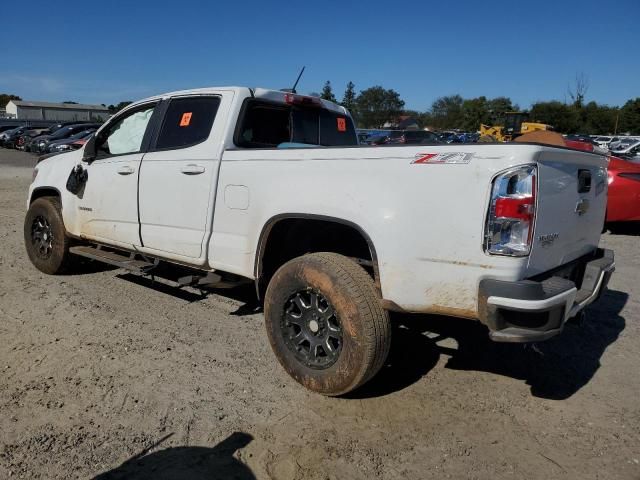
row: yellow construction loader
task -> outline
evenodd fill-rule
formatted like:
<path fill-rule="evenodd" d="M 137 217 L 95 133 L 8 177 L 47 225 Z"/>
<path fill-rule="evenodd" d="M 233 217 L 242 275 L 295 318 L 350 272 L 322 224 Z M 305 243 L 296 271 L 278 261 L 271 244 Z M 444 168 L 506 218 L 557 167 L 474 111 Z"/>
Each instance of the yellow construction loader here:
<path fill-rule="evenodd" d="M 480 129 L 480 137 L 478 141 L 483 142 L 508 142 L 513 140 L 518 136 L 537 131 L 542 131 L 553 130 L 552 126 L 546 124 L 528 121 L 530 115 L 526 112 L 506 112 L 504 126 L 490 126 L 481 124 Z"/>

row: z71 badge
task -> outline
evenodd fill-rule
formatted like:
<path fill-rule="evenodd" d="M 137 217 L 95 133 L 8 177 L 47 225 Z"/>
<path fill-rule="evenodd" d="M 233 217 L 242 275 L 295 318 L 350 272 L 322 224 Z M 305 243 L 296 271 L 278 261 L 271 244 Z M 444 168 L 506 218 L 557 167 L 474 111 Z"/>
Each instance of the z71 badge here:
<path fill-rule="evenodd" d="M 413 164 L 468 164 L 473 156 L 473 153 L 457 152 L 448 152 L 444 153 L 420 153 L 416 154 Z"/>

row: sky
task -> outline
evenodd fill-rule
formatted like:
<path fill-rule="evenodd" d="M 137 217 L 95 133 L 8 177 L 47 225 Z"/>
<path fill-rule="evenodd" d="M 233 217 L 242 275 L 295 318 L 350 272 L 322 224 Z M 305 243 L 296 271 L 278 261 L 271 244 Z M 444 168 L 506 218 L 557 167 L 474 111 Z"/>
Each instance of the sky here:
<path fill-rule="evenodd" d="M 2 9 L 3 26 L 0 47 L 0 93 L 16 94 L 27 100 L 62 101 L 111 104 L 180 89 L 228 85 L 276 88 L 291 87 L 302 65 L 307 67 L 297 89 L 301 93 L 319 92 L 328 79 L 340 101 L 347 82 L 354 81 L 357 91 L 376 85 L 397 90 L 409 109 L 424 111 L 441 95 L 461 94 L 464 98 L 506 96 L 525 109 L 538 100 L 568 100 L 567 89 L 579 73 L 588 78 L 587 100 L 617 106 L 640 94 L 640 0 L 565 0 L 530 2 L 472 1 L 337 1 L 261 2 L 250 0 L 231 2 L 180 0 L 112 0 L 107 2 L 30 0 L 28 12 L 21 2 L 8 2 Z"/>

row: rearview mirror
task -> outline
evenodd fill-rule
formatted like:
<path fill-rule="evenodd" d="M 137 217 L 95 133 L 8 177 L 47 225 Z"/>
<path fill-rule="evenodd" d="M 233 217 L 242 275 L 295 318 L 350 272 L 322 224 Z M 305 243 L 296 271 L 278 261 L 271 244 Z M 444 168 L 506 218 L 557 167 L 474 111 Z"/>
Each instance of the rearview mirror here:
<path fill-rule="evenodd" d="M 96 159 L 96 135 L 94 135 L 86 142 L 84 149 L 82 161 L 89 163 Z"/>

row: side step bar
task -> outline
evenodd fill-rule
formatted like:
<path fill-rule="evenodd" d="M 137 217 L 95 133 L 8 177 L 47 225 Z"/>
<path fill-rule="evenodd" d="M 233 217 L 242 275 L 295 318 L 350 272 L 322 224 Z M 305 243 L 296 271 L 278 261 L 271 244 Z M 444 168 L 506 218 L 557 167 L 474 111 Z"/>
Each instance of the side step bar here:
<path fill-rule="evenodd" d="M 157 266 L 157 264 L 143 260 L 136 259 L 134 252 L 128 256 L 121 254 L 100 249 L 95 247 L 87 246 L 76 246 L 69 249 L 70 253 L 88 258 L 119 267 L 138 274 L 145 274 Z"/>

